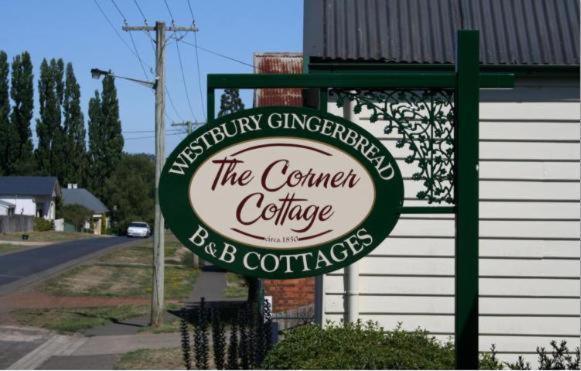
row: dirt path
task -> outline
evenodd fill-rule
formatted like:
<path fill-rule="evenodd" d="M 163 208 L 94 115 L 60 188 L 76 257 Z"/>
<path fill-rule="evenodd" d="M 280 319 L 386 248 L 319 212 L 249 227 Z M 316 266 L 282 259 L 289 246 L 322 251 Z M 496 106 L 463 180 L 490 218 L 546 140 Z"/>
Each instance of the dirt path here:
<path fill-rule="evenodd" d="M 4 325 L 13 324 L 17 324 L 10 312 L 19 309 L 39 309 L 62 308 L 78 308 L 101 307 L 125 305 L 146 305 L 150 303 L 150 299 L 145 297 L 102 297 L 80 296 L 54 296 L 33 290 L 27 290 L 27 292 L 12 293 L 0 296 L 0 323 Z"/>
<path fill-rule="evenodd" d="M 4 313 L 16 309 L 56 308 L 75 307 L 86 307 L 113 306 L 129 304 L 148 304 L 151 299 L 143 297 L 103 297 L 81 296 L 53 296 L 45 293 L 34 291 L 28 292 L 13 293 L 0 296 L 0 313 Z"/>

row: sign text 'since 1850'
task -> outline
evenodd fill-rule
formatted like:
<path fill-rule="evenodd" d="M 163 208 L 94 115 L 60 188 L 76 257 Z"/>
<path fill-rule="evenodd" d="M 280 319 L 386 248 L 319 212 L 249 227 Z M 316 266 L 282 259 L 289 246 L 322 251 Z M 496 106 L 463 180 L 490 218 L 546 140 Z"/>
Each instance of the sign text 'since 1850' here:
<path fill-rule="evenodd" d="M 217 119 L 214 124 L 195 131 L 179 144 L 166 161 L 159 184 L 160 204 L 168 226 L 182 243 L 204 259 L 228 270 L 250 276 L 279 279 L 314 276 L 341 268 L 365 256 L 387 237 L 397 222 L 403 201 L 403 180 L 395 160 L 386 148 L 372 135 L 355 124 L 342 118 L 308 108 L 286 107 L 269 107 L 246 110 Z"/>

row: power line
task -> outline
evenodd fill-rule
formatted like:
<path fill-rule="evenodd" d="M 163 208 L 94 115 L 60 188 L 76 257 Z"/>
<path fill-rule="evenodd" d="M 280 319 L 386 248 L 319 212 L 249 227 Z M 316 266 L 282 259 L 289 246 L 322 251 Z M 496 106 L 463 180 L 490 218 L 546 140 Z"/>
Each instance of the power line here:
<path fill-rule="evenodd" d="M 168 100 L 170 103 L 170 105 L 174 111 L 174 112 L 180 121 L 184 121 L 182 117 L 179 113 L 176 108 L 172 97 L 169 92 L 166 85 L 165 89 L 166 95 L 167 93 Z M 171 121 L 173 121 L 172 119 Z"/>
<path fill-rule="evenodd" d="M 93 0 L 95 4 L 109 25 L 115 33 L 119 39 L 127 48 L 140 62 L 140 64 L 143 63 L 136 48 L 134 43 L 135 50 L 132 49 L 126 41 L 120 34 L 115 27 L 112 22 L 103 9 L 97 1 L 98 0 Z M 166 87 L 165 89 L 174 112 L 179 119 L 183 121 L 181 117 L 174 104 L 170 94 Z M 126 19 L 124 15 L 116 4 L 117 3 L 113 2 L 117 10 L 121 16 L 124 20 Z M 165 112 L 165 117 L 170 121 L 176 121 L 169 116 L 167 112 Z M 141 14 L 143 14 L 139 7 L 138 3 L 135 0 L 135 3 L 138 7 Z M 146 30 L 146 33 L 152 41 L 151 37 Z M 155 53 L 155 47 L 156 46 L 152 45 L 154 51 Z M 130 34 L 132 41 L 134 40 Z M 145 75 L 147 72 L 143 71 Z M 142 70 L 144 70 L 143 65 Z M 148 78 L 146 75 L 146 79 Z"/>
<path fill-rule="evenodd" d="M 196 46 L 195 51 L 196 67 L 198 83 L 198 87 L 201 106 L 203 109 L 204 105 L 204 98 L 202 89 L 202 85 L 201 74 L 199 58 L 197 44 L 197 35 L 198 34 L 194 33 L 194 42 Z M 206 119 L 205 110 L 202 110 L 204 115 L 205 121 Z"/>
<path fill-rule="evenodd" d="M 97 2 L 97 0 L 94 0 L 99 9 L 109 24 L 123 43 L 125 44 L 138 60 L 146 79 L 150 79 L 149 78 L 144 65 L 146 65 L 142 60 L 137 49 L 134 39 L 131 33 L 129 35 L 134 49 L 133 51 L 126 42 L 121 36 L 103 10 Z M 176 115 L 179 119 L 183 121 L 182 117 L 177 110 L 170 93 L 166 86 L 165 90 L 173 110 Z M 147 24 L 147 19 L 144 13 L 137 0 L 134 0 L 134 4 L 137 6 L 138 11 L 144 19 L 145 26 Z M 125 24 L 128 24 L 125 16 L 118 6 L 114 0 L 111 0 L 116 9 L 119 14 L 123 19 Z M 155 47 L 153 39 L 147 30 L 145 31 L 146 35 L 147 35 L 151 42 L 151 46 L 154 53 L 155 53 Z M 170 121 L 176 121 L 166 112 L 164 112 L 164 116 Z M 150 71 L 153 68 L 147 64 Z"/>
<path fill-rule="evenodd" d="M 187 0 L 187 2 L 188 8 L 192 18 L 192 20 L 195 24 L 195 19 L 192 8 L 190 2 L 190 0 Z"/>
<path fill-rule="evenodd" d="M 175 105 L 172 97 L 169 91 L 165 85 L 165 92 L 169 101 L 173 111 L 180 121 L 184 121 L 181 115 L 177 109 Z M 144 13 L 137 0 L 134 0 L 134 4 L 135 4 L 139 12 L 144 19 L 145 24 L 147 27 L 147 18 Z M 155 49 L 155 42 L 147 30 L 144 30 L 145 34 L 148 36 L 153 53 L 155 54 L 156 50 Z M 164 111 L 164 116 L 171 122 L 176 121 L 168 115 L 167 111 Z"/>
<path fill-rule="evenodd" d="M 190 111 L 195 121 L 197 121 L 196 115 L 194 113 L 192 105 L 190 99 L 188 91 L 186 82 L 185 77 L 182 60 L 181 53 L 178 42 L 176 42 L 176 49 L 177 51 L 181 74 L 183 85 L 186 97 Z"/>
<path fill-rule="evenodd" d="M 139 12 L 143 18 L 144 20 L 144 22 L 147 26 L 147 19 L 138 2 L 136 1 L 138 0 L 133 0 Z"/>
<path fill-rule="evenodd" d="M 152 139 L 156 138 L 154 137 L 156 136 L 142 136 L 142 137 L 124 138 L 125 141 L 132 140 Z M 183 132 L 180 132 L 176 133 L 166 133 L 166 136 L 185 135 L 183 134 L 187 134 Z"/>
<path fill-rule="evenodd" d="M 194 48 L 195 54 L 196 64 L 197 78 L 200 101 L 205 120 L 206 118 L 205 111 L 203 110 L 204 104 L 204 100 L 201 83 L 202 83 L 201 77 L 199 57 L 197 37 L 197 33 L 194 33 L 194 40 L 195 50 Z M 195 17 L 191 5 L 190 0 L 187 1 L 188 8 L 192 18 L 192 22 L 195 26 Z"/>
<path fill-rule="evenodd" d="M 138 10 L 138 11 L 141 15 L 143 17 L 145 26 L 148 26 L 147 18 L 144 13 L 137 0 L 133 0 Z M 155 55 L 155 48 L 154 46 L 155 42 L 152 37 L 149 33 L 148 31 L 144 30 L 145 35 L 146 34 L 150 41 L 152 45 L 154 53 Z"/>
<path fill-rule="evenodd" d="M 143 60 L 141 58 L 137 50 L 137 48 L 133 37 L 131 33 L 129 33 L 130 38 L 131 42 L 132 45 L 137 54 L 139 63 L 143 73 L 146 80 L 149 79 L 149 76 L 146 71 Z M 149 68 L 150 68 L 151 71 L 151 65 Z"/>
<path fill-rule="evenodd" d="M 115 27 L 100 5 L 99 4 L 97 0 L 93 0 L 97 7 L 117 36 L 132 54 L 137 58 L 139 58 L 126 41 L 120 34 Z"/>
<path fill-rule="evenodd" d="M 116 9 L 117 11 L 123 19 L 126 24 L 127 22 L 126 18 L 116 3 L 115 0 L 111 0 L 111 1 Z"/>
<path fill-rule="evenodd" d="M 131 33 L 129 33 L 130 41 L 136 56 L 139 62 L 141 68 L 144 75 L 145 79 L 149 79 L 149 75 L 146 71 L 145 64 L 142 59 L 138 50 L 134 39 Z M 123 20 L 124 24 L 127 25 L 127 19 L 117 4 L 115 0 L 111 0 L 112 3 L 115 8 Z M 152 66 L 148 66 L 150 71 Z"/>
<path fill-rule="evenodd" d="M 124 130 L 123 133 L 151 133 L 155 132 L 155 130 Z M 180 129 L 169 129 L 165 131 L 168 132 L 177 131 Z"/>
<path fill-rule="evenodd" d="M 164 2 L 172 21 L 172 23 L 174 23 L 174 19 L 175 19 L 171 10 L 168 3 L 167 4 L 167 0 L 164 0 Z"/>
<path fill-rule="evenodd" d="M 180 50 L 177 42 L 176 43 L 181 73 L 187 100 L 190 111 L 195 119 L 196 118 L 193 110 L 187 89 L 181 56 Z M 180 121 L 184 121 L 177 111 L 172 98 L 166 86 L 166 92 L 168 96 L 168 99 L 172 108 L 178 117 Z M 173 23 L 174 23 L 174 17 L 170 7 L 166 0 L 164 0 L 164 3 Z"/>
<path fill-rule="evenodd" d="M 227 56 L 218 52 L 214 51 L 198 45 L 193 44 L 184 40 L 180 41 L 185 44 L 189 45 L 195 48 L 209 53 L 229 60 L 248 66 L 253 68 L 254 70 L 255 66 L 254 65 L 237 59 L 232 57 Z"/>

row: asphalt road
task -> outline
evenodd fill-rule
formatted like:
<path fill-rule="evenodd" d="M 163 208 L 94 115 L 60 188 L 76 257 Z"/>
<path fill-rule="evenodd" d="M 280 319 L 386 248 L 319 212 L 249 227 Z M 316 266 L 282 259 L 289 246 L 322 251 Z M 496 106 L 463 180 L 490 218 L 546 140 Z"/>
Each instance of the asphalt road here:
<path fill-rule="evenodd" d="M 19 280 L 25 279 L 79 258 L 119 244 L 126 243 L 133 240 L 127 237 L 102 237 L 81 240 L 69 241 L 9 254 L 0 256 L 0 289 L 4 286 Z"/>

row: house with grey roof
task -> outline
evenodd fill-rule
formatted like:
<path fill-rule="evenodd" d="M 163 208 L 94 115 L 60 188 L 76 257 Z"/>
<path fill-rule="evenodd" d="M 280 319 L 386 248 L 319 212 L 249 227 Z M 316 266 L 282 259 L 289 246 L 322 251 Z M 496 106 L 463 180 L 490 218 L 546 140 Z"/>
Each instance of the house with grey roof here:
<path fill-rule="evenodd" d="M 93 213 L 92 217 L 85 223 L 85 229 L 89 229 L 93 231 L 94 234 L 98 235 L 102 233 L 103 228 L 109 227 L 109 215 L 108 217 L 109 209 L 96 196 L 86 189 L 82 188 L 78 188 L 76 184 L 68 184 L 67 187 L 62 190 L 62 202 L 63 206 L 70 205 L 79 205 L 84 207 Z"/>
<path fill-rule="evenodd" d="M 304 43 L 305 71 L 310 73 L 351 71 L 368 73 L 422 71 L 454 71 L 457 29 L 475 29 L 480 31 L 480 63 L 482 71 L 515 73 L 515 88 L 503 90 L 483 89 L 480 94 L 479 155 L 480 220 L 479 224 L 480 352 L 488 351 L 494 343 L 501 359 L 513 361 L 521 354 L 536 366 L 536 346 L 548 347 L 550 340 L 567 340 L 570 350 L 580 345 L 580 221 L 579 2 L 575 0 L 375 0 L 304 0 Z M 424 328 L 443 341 L 454 334 L 454 219 L 450 215 L 403 215 L 390 236 L 370 254 L 353 265 L 354 275 L 348 275 L 342 270 L 316 278 L 316 304 L 318 321 L 342 321 L 350 309 L 356 318 L 377 321 L 386 328 L 394 328 L 400 321 L 405 329 Z M 373 116 L 373 110 L 365 104 L 356 111 L 337 106 L 334 96 L 330 94 L 326 109 L 337 116 L 349 115 L 351 120 L 375 134 L 397 159 L 404 176 L 405 206 L 428 206 L 426 200 L 418 200 L 417 193 L 423 189 L 422 181 L 414 179 L 415 165 L 404 161 L 410 154 L 408 147 L 398 147 L 399 132 L 386 130 L 388 122 Z M 393 96 L 377 94 L 371 104 L 392 107 L 413 102 L 384 100 Z M 309 94 L 305 101 L 316 107 L 319 94 Z M 348 307 L 347 288 L 356 305 Z"/>
<path fill-rule="evenodd" d="M 57 177 L 29 176 L 0 176 L 0 215 L 23 215 L 37 217 L 41 217 L 48 220 L 54 220 L 56 211 L 56 199 L 61 196 L 61 189 Z"/>

